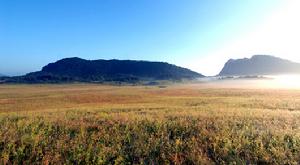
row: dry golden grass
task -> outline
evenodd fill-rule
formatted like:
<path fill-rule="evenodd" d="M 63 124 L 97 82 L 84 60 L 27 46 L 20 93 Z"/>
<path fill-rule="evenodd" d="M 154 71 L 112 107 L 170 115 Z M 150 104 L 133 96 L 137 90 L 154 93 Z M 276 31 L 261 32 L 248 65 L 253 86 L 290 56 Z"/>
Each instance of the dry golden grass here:
<path fill-rule="evenodd" d="M 39 164 L 142 164 L 255 164 L 263 163 L 270 164 L 300 164 L 300 91 L 296 90 L 255 89 L 231 88 L 220 88 L 199 84 L 171 85 L 166 88 L 139 86 L 110 86 L 86 84 L 67 85 L 0 85 L 0 164 L 31 164 L 35 162 Z"/>

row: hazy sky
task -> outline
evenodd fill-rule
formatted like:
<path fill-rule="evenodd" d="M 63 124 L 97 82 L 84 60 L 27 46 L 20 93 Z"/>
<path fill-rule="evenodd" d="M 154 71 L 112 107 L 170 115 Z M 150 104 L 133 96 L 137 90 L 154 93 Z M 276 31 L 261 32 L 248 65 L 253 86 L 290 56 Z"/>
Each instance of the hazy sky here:
<path fill-rule="evenodd" d="M 229 58 L 249 57 L 255 54 L 269 54 L 300 62 L 300 0 L 295 0 L 0 0 L 0 73 L 12 75 L 17 75 L 39 70 L 46 64 L 67 57 L 79 57 L 87 59 L 128 59 L 141 60 L 164 61 L 192 69 L 206 75 L 212 75 L 217 74 Z"/>

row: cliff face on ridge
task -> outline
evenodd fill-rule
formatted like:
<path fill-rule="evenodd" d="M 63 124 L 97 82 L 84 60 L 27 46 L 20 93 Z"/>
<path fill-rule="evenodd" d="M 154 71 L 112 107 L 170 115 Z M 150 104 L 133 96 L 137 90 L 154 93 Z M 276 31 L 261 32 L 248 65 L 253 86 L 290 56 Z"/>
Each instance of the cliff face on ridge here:
<path fill-rule="evenodd" d="M 237 75 L 235 76 L 246 75 L 267 75 L 288 74 L 296 74 L 300 73 L 300 64 L 283 59 L 272 56 L 264 55 L 256 55 L 250 58 L 238 59 L 235 60 L 233 59 L 228 60 L 219 74 L 221 76 L 232 76 Z"/>

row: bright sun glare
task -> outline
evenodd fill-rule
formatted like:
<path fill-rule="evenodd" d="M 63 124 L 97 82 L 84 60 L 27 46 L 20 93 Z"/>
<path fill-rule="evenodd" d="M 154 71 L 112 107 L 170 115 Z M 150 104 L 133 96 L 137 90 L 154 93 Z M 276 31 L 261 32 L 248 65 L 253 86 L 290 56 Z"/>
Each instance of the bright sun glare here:
<path fill-rule="evenodd" d="M 283 88 L 300 89 L 300 75 L 281 75 L 277 76 L 271 76 L 273 79 L 272 83 L 269 85 L 273 85 L 274 87 Z"/>
<path fill-rule="evenodd" d="M 194 69 L 201 71 L 206 75 L 216 75 L 221 69 L 226 61 L 230 58 L 242 58 L 246 55 L 250 56 L 258 54 L 263 54 L 272 55 L 297 62 L 300 62 L 300 51 L 299 47 L 300 39 L 300 18 L 299 20 L 300 12 L 300 0 L 287 0 L 282 2 L 284 4 L 277 9 L 268 16 L 266 16 L 265 20 L 255 28 L 247 34 L 236 38 L 231 42 L 226 43 L 223 47 L 221 47 L 214 52 L 207 54 L 205 58 L 201 58 L 201 60 L 194 60 L 198 62 L 193 65 Z M 210 67 L 216 65 L 219 67 Z"/>

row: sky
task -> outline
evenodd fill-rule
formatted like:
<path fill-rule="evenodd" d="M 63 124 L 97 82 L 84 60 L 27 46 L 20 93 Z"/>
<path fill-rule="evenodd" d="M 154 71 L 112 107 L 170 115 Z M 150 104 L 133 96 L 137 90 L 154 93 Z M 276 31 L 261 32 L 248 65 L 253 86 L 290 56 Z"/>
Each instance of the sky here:
<path fill-rule="evenodd" d="M 26 73 L 40 70 L 45 64 L 69 57 L 78 57 L 91 60 L 98 59 L 121 59 L 163 61 L 185 67 L 206 75 L 217 75 L 227 60 L 231 58 L 237 58 L 250 57 L 257 54 L 268 54 L 300 62 L 300 51 L 298 43 L 300 43 L 300 0 L 294 0 L 25 0 L 0 0 L 0 73 L 8 75 L 21 75 Z"/>

